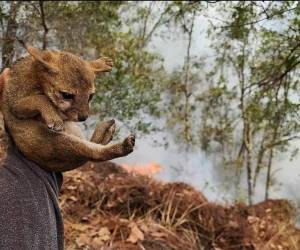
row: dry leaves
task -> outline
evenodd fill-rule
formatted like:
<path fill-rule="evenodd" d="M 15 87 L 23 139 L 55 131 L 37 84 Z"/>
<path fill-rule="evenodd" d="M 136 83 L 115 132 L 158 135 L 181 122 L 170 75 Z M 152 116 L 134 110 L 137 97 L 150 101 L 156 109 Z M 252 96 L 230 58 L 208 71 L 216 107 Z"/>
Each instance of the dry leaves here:
<path fill-rule="evenodd" d="M 144 239 L 144 235 L 142 231 L 140 230 L 136 224 L 136 223 L 133 222 L 129 224 L 129 226 L 131 230 L 130 234 L 126 241 L 129 242 L 133 243 L 137 243 L 139 240 L 143 241 Z"/>
<path fill-rule="evenodd" d="M 200 193 L 185 183 L 172 183 L 164 184 L 148 177 L 127 173 L 111 163 L 93 164 L 82 169 L 66 173 L 60 203 L 65 223 L 65 229 L 66 249 L 75 249 L 98 250 L 102 249 L 119 250 L 201 250 L 205 249 L 225 250 L 229 249 L 236 250 L 242 249 L 257 250 L 300 250 L 300 232 L 294 225 L 294 219 L 295 211 L 286 200 L 271 200 L 249 207 L 239 204 L 232 206 L 224 206 L 210 202 Z"/>

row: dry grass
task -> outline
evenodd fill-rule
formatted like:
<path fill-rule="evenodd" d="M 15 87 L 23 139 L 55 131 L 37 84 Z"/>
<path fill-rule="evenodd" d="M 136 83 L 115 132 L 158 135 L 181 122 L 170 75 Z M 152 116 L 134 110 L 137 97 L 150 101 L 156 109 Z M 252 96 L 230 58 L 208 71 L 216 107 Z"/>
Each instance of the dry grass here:
<path fill-rule="evenodd" d="M 193 250 L 212 249 L 216 250 L 239 249 L 264 249 L 269 250 L 273 249 L 284 250 L 300 249 L 300 232 L 294 225 L 295 211 L 286 200 L 270 200 L 250 207 L 240 204 L 232 206 L 224 206 L 210 202 L 200 193 L 185 183 L 171 183 L 165 184 L 144 176 L 129 174 L 114 164 L 106 163 L 96 167 L 92 164 L 81 169 L 66 174 L 61 197 L 61 207 L 65 221 L 65 227 L 66 249 L 71 249 L 158 250 Z"/>

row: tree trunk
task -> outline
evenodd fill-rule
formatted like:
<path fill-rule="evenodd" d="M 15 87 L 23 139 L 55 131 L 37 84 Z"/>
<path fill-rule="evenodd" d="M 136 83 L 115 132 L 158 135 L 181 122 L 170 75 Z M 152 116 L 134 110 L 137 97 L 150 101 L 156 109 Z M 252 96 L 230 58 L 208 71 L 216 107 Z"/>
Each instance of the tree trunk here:
<path fill-rule="evenodd" d="M 246 43 L 246 38 L 244 38 L 243 48 L 243 52 L 241 65 L 237 65 L 236 68 L 239 75 L 240 83 L 241 96 L 240 97 L 240 106 L 242 119 L 243 123 L 243 127 L 242 144 L 243 144 L 247 154 L 246 157 L 246 168 L 247 178 L 248 204 L 251 205 L 252 203 L 252 193 L 253 195 L 252 188 L 252 140 L 251 123 L 246 106 L 246 101 L 245 88 L 246 90 L 245 81 L 246 83 L 245 76 L 245 52 L 247 41 Z"/>
<path fill-rule="evenodd" d="M 273 148 L 271 148 L 270 151 L 268 163 L 267 169 L 266 184 L 265 195 L 265 199 L 266 201 L 269 197 L 269 190 L 271 182 L 271 171 L 273 156 Z"/>
<path fill-rule="evenodd" d="M 21 2 L 12 1 L 10 4 L 10 8 L 9 15 L 7 22 L 6 31 L 4 32 L 5 34 L 3 39 L 2 52 L 2 69 L 11 66 L 14 56 L 14 43 L 16 39 L 16 35 L 18 27 L 18 24 L 16 19 Z"/>
<path fill-rule="evenodd" d="M 249 205 L 252 205 L 252 194 L 253 196 L 252 187 L 252 147 L 251 132 L 250 123 L 248 117 L 245 119 L 246 131 L 246 141 L 245 145 L 246 145 L 247 159 L 246 166 L 247 172 L 247 176 L 248 194 L 248 201 Z"/>
<path fill-rule="evenodd" d="M 260 171 L 263 166 L 263 161 L 265 154 L 266 150 L 264 145 L 266 140 L 266 131 L 264 131 L 264 134 L 261 140 L 260 144 L 260 148 L 258 152 L 257 157 L 256 165 L 253 177 L 253 185 L 252 187 L 253 193 L 256 188 L 257 179 L 259 175 Z"/>
<path fill-rule="evenodd" d="M 190 123 L 189 119 L 190 113 L 190 105 L 189 101 L 190 101 L 189 85 L 190 61 L 191 57 L 190 55 L 192 39 L 193 32 L 194 26 L 195 14 L 195 10 L 193 13 L 191 26 L 190 29 L 186 29 L 188 30 L 188 42 L 186 60 L 184 70 L 185 68 L 184 83 L 184 96 L 185 100 L 184 107 L 184 137 L 187 143 L 191 142 L 190 129 Z"/>

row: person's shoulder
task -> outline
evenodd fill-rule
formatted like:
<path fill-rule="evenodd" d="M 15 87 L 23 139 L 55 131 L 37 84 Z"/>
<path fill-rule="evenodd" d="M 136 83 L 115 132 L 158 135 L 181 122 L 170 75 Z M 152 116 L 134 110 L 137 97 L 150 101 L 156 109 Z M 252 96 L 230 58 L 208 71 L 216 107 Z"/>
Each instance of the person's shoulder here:
<path fill-rule="evenodd" d="M 16 149 L 14 145 L 9 145 L 7 149 L 6 155 L 4 159 L 1 161 L 0 168 L 0 190 L 2 190 L 2 188 L 11 188 L 9 187 L 17 188 L 20 182 L 24 181 L 24 174 L 21 170 L 24 168 L 25 162 L 19 156 L 18 150 Z"/>

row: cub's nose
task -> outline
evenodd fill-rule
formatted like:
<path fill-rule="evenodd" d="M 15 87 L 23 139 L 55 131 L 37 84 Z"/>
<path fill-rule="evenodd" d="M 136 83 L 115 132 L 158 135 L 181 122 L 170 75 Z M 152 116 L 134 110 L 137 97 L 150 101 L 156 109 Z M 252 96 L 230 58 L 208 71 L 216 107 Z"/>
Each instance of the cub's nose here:
<path fill-rule="evenodd" d="M 79 114 L 78 119 L 80 122 L 84 121 L 89 117 L 86 115 L 80 115 Z"/>

